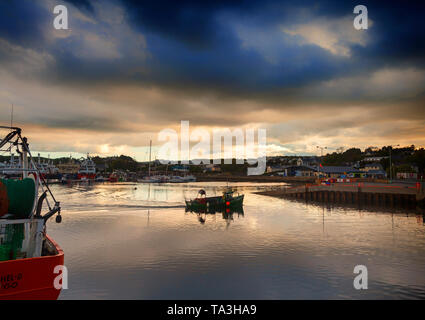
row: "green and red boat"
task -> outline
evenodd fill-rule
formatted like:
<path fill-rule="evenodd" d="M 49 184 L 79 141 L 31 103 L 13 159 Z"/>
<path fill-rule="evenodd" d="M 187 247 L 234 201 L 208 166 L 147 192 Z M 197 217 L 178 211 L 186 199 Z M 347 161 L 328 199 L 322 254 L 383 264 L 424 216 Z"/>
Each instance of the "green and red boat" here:
<path fill-rule="evenodd" d="M 237 209 L 242 207 L 243 203 L 244 195 L 239 194 L 235 196 L 234 191 L 230 189 L 223 192 L 223 196 L 206 197 L 206 192 L 202 188 L 198 193 L 197 198 L 189 200 L 185 200 L 186 204 L 186 209 L 192 211 L 196 211 L 212 209 L 216 210 L 225 209 Z"/>
<path fill-rule="evenodd" d="M 15 148 L 21 158 L 22 167 L 18 169 L 23 175 L 17 179 L 11 179 L 5 175 L 0 181 L 0 300 L 7 299 L 30 299 L 34 300 L 45 299 L 57 299 L 61 291 L 63 276 L 58 273 L 64 269 L 64 253 L 57 243 L 46 234 L 46 224 L 48 219 L 56 214 L 56 222 L 61 222 L 60 205 L 54 197 L 34 161 L 31 155 L 26 138 L 21 136 L 21 129 L 13 127 L 0 127 L 11 131 L 0 142 L 0 150 Z M 43 203 L 47 203 L 48 211 L 42 214 Z"/>

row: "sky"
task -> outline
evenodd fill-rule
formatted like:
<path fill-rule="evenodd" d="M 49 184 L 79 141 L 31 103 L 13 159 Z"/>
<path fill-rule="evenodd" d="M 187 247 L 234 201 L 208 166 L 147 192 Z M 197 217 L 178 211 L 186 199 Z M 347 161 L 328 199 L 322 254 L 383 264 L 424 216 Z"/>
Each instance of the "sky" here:
<path fill-rule="evenodd" d="M 195 1 L 67 0 L 17 0 L 0 2 L 0 123 L 10 125 L 12 103 L 14 125 L 22 127 L 33 151 L 52 156 L 94 154 L 103 156 L 125 154 L 142 161 L 147 159 L 149 140 L 153 141 L 154 154 L 159 149 L 158 132 L 168 128 L 179 130 L 180 121 L 189 120 L 191 128 L 267 129 L 267 155 L 321 154 L 316 146 L 325 146 L 331 151 L 340 148 L 394 145 L 408 145 L 425 146 L 425 33 L 424 4 L 412 2 L 368 1 L 241 1 Z M 368 8 L 368 30 L 355 30 L 353 8 L 360 3 Z M 68 8 L 68 30 L 55 30 L 53 7 L 61 4 Z"/>

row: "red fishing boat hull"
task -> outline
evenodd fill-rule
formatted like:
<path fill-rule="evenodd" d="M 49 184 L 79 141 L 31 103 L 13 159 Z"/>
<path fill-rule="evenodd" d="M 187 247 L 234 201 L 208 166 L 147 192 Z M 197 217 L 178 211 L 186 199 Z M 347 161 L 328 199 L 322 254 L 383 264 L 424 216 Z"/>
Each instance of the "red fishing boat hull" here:
<path fill-rule="evenodd" d="M 108 181 L 111 182 L 118 182 L 118 177 L 113 175 L 111 175 L 110 177 L 109 175 Z"/>
<path fill-rule="evenodd" d="M 83 178 L 85 178 L 89 180 L 94 180 L 96 178 L 96 174 L 79 173 L 78 173 L 77 177 L 80 181 Z"/>
<path fill-rule="evenodd" d="M 0 300 L 56 300 L 59 296 L 61 290 L 54 287 L 55 278 L 61 274 L 53 271 L 57 265 L 63 266 L 64 262 L 64 254 L 62 250 L 50 237 L 46 235 L 46 240 L 49 246 L 55 251 L 53 255 L 44 256 L 35 258 L 29 258 L 14 260 L 0 262 Z"/>

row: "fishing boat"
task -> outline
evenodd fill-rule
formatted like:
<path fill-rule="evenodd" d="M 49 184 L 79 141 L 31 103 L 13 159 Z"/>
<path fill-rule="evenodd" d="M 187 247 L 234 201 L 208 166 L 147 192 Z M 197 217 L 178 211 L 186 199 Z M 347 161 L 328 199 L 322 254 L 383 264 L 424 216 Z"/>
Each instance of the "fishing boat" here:
<path fill-rule="evenodd" d="M 92 159 L 90 157 L 88 153 L 86 159 L 82 158 L 81 161 L 80 167 L 77 174 L 77 178 L 80 180 L 94 180 L 96 177 L 96 165 Z"/>
<path fill-rule="evenodd" d="M 16 148 L 22 162 L 20 179 L 0 179 L 0 299 L 32 299 L 36 300 L 43 299 L 57 299 L 61 290 L 61 285 L 58 285 L 58 266 L 63 267 L 64 263 L 64 253 L 57 243 L 46 234 L 46 222 L 56 214 L 56 223 L 61 223 L 60 203 L 55 199 L 44 178 L 38 169 L 30 152 L 26 138 L 21 136 L 21 129 L 14 127 L 0 127 L 11 131 L 0 141 L 0 150 L 4 151 L 4 146 L 9 146 L 6 150 Z M 47 213 L 42 214 L 44 202 L 48 207 Z"/>
<path fill-rule="evenodd" d="M 106 177 L 100 176 L 96 176 L 95 181 L 98 182 L 104 182 L 108 180 L 109 179 L 104 178 Z"/>
<path fill-rule="evenodd" d="M 141 179 L 137 179 L 137 182 L 144 183 L 159 183 L 164 182 L 160 176 L 145 176 L 145 177 Z"/>
<path fill-rule="evenodd" d="M 2 175 L 9 177 L 18 177 L 22 172 L 22 167 L 21 160 L 19 157 L 17 160 L 14 154 L 15 153 L 11 153 L 9 163 L 5 162 L 2 167 L 1 170 Z"/>
<path fill-rule="evenodd" d="M 187 175 L 183 177 L 184 182 L 196 182 L 196 177 L 192 175 Z"/>
<path fill-rule="evenodd" d="M 185 200 L 187 209 L 194 211 L 198 210 L 215 209 L 227 208 L 231 209 L 238 208 L 242 207 L 243 203 L 244 195 L 239 195 L 234 196 L 234 191 L 230 189 L 225 190 L 222 196 L 206 197 L 206 193 L 204 189 L 199 190 L 196 198 L 192 200 Z"/>
<path fill-rule="evenodd" d="M 185 182 L 183 178 L 184 177 L 178 176 L 170 176 L 169 180 L 168 181 L 168 182 L 173 183 L 181 183 Z"/>
<path fill-rule="evenodd" d="M 38 154 L 38 160 L 34 163 L 36 164 L 30 163 L 28 168 L 33 169 L 35 168 L 44 179 L 56 179 L 60 180 L 63 176 L 59 173 L 59 169 L 52 163 L 50 159 L 47 161 L 40 161 L 40 154 Z M 16 159 L 15 155 L 12 152 L 11 155 L 10 160 L 8 164 L 3 164 L 0 169 L 0 172 L 5 176 L 12 178 L 20 178 L 22 174 L 22 163 L 20 158 Z"/>
<path fill-rule="evenodd" d="M 116 172 L 113 172 L 109 175 L 108 180 L 108 181 L 113 183 L 118 182 L 119 178 Z"/>
<path fill-rule="evenodd" d="M 41 175 L 44 179 L 56 179 L 61 180 L 62 176 L 59 172 L 59 170 L 52 162 L 49 157 L 47 161 L 41 161 L 40 156 L 40 154 L 38 154 L 38 160 L 36 163 L 37 168 Z"/>

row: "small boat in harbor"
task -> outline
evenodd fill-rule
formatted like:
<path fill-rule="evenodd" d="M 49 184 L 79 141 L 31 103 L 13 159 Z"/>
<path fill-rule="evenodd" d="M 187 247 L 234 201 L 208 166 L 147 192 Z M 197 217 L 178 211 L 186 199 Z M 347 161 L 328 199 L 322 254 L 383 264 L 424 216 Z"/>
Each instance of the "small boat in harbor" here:
<path fill-rule="evenodd" d="M 21 129 L 13 127 L 0 127 L 11 131 L 0 142 L 0 150 L 8 144 L 16 148 L 22 159 L 21 175 L 20 179 L 0 179 L 0 300 L 5 299 L 21 300 L 26 299 L 36 300 L 45 299 L 57 299 L 61 291 L 61 286 L 58 286 L 56 268 L 64 265 L 64 253 L 57 243 L 46 234 L 46 224 L 49 219 L 56 214 L 56 222 L 61 223 L 60 204 L 54 197 L 42 174 L 34 162 L 28 147 L 27 139 L 21 136 Z M 48 211 L 42 214 L 43 203 L 47 203 Z"/>
<path fill-rule="evenodd" d="M 182 177 L 178 176 L 170 176 L 169 180 L 168 181 L 168 182 L 173 183 L 181 183 L 185 182 Z"/>
<path fill-rule="evenodd" d="M 144 183 L 158 183 L 165 182 L 160 178 L 162 177 L 156 176 L 146 176 L 142 179 L 137 179 L 137 182 Z"/>
<path fill-rule="evenodd" d="M 234 196 L 234 191 L 230 189 L 225 190 L 222 196 L 206 197 L 206 193 L 204 189 L 199 190 L 196 198 L 192 200 L 185 200 L 186 205 L 186 209 L 193 211 L 210 209 L 217 210 L 224 208 L 235 209 L 242 207 L 243 203 L 244 195 L 239 195 Z"/>

